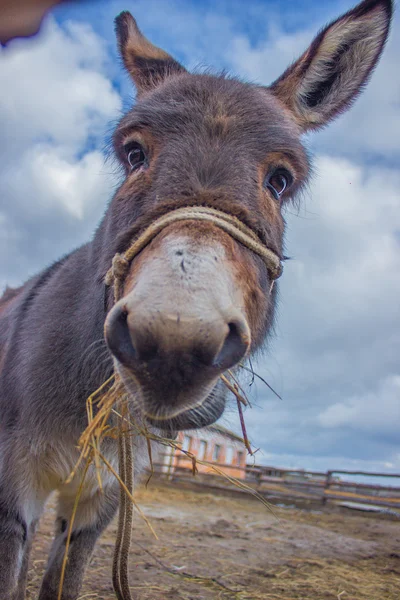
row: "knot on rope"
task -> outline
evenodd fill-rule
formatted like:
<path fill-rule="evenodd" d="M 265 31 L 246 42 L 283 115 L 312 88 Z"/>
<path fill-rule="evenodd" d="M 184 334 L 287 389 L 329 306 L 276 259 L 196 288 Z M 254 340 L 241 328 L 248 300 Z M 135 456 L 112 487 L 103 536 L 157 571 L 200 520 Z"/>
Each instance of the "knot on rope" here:
<path fill-rule="evenodd" d="M 122 254 L 116 253 L 112 260 L 112 266 L 107 273 L 105 277 L 105 285 L 110 286 L 114 284 L 116 280 L 123 280 L 126 276 L 128 272 L 130 263 Z"/>

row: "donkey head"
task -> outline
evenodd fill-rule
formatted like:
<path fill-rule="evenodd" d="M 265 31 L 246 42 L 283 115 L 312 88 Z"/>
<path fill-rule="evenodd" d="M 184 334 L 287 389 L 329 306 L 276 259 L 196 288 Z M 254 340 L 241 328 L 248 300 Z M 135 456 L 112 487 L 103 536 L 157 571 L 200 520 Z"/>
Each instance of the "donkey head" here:
<path fill-rule="evenodd" d="M 178 207 L 202 205 L 212 207 L 239 218 L 256 233 L 262 243 L 282 258 L 284 227 L 282 208 L 298 194 L 308 178 L 310 164 L 300 138 L 304 132 L 322 127 L 351 104 L 369 78 L 387 39 L 392 7 L 390 0 L 366 0 L 321 31 L 304 54 L 269 87 L 244 83 L 225 75 L 191 74 L 165 52 L 151 44 L 139 30 L 133 17 L 126 11 L 116 18 L 116 30 L 122 59 L 137 89 L 137 102 L 118 124 L 114 137 L 115 151 L 125 170 L 125 178 L 112 201 L 108 215 L 110 236 L 116 240 L 114 250 L 126 250 L 133 238 L 157 218 Z M 264 343 L 273 321 L 276 287 L 272 289 L 270 272 L 261 258 L 213 224 L 188 220 L 170 224 L 134 259 L 124 285 L 123 296 L 109 312 L 105 326 L 106 341 L 127 389 L 141 399 L 141 407 L 148 420 L 163 427 L 186 428 L 206 425 L 219 417 L 224 409 L 224 392 L 218 376 L 257 350 Z"/>

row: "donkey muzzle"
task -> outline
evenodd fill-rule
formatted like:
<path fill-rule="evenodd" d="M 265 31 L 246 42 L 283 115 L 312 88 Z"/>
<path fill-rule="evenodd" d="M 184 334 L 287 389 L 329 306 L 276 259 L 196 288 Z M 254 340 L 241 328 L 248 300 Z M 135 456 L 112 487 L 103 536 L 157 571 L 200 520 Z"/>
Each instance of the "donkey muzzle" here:
<path fill-rule="evenodd" d="M 198 242 L 184 230 L 156 239 L 142 255 L 131 279 L 132 284 L 108 315 L 105 326 L 105 337 L 109 348 L 116 360 L 116 367 L 125 381 L 137 381 L 146 414 L 159 419 L 173 417 L 188 409 L 199 406 L 210 395 L 222 373 L 239 363 L 250 350 L 251 336 L 240 288 L 231 261 L 226 260 L 224 248 L 217 240 L 205 236 L 211 226 L 205 223 L 203 243 Z"/>

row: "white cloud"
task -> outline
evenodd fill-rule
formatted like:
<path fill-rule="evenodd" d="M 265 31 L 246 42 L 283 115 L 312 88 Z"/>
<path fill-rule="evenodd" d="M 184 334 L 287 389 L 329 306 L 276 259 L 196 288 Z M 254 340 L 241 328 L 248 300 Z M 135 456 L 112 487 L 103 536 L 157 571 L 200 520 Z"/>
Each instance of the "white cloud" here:
<path fill-rule="evenodd" d="M 100 152 L 96 151 L 86 153 L 81 159 L 63 158 L 63 148 L 51 146 L 43 146 L 38 144 L 22 155 L 21 161 L 3 175 L 2 184 L 10 196 L 22 196 L 33 199 L 27 209 L 36 214 L 42 211 L 49 211 L 59 208 L 66 209 L 72 216 L 81 221 L 90 214 L 93 204 L 104 198 L 104 191 L 103 187 L 106 183 L 105 178 L 102 174 L 104 158 Z"/>
<path fill-rule="evenodd" d="M 292 34 L 287 34 L 273 26 L 266 25 L 265 41 L 254 47 L 246 36 L 240 35 L 234 37 L 225 52 L 225 57 L 235 71 L 250 80 L 261 84 L 268 85 L 281 75 L 290 64 L 307 48 L 315 33 L 315 29 L 297 32 Z"/>
<path fill-rule="evenodd" d="M 106 172 L 101 151 L 109 121 L 117 117 L 121 109 L 121 99 L 107 76 L 108 56 L 105 43 L 88 25 L 69 22 L 62 28 L 49 18 L 40 36 L 30 40 L 16 40 L 3 52 L 0 73 L 0 88 L 8 93 L 0 95 L 0 266 L 2 277 L 1 285 L 16 284 L 89 237 L 104 209 L 104 205 L 111 195 L 116 180 Z M 9 260 L 10 254 L 14 257 L 14 265 Z"/>
<path fill-rule="evenodd" d="M 400 427 L 400 375 L 394 375 L 387 377 L 379 383 L 378 389 L 366 393 L 362 395 L 351 397 L 344 402 L 335 403 L 322 412 L 317 418 L 318 422 L 325 428 L 333 428 L 345 426 L 353 429 L 382 434 L 398 434 Z"/>
<path fill-rule="evenodd" d="M 61 29 L 53 20 L 48 19 L 40 36 L 30 40 L 15 40 L 7 49 L 0 51 L 3 55 L 0 72 L 0 88 L 8 92 L 0 95 L 0 112 L 2 116 L 2 137 L 15 148 L 33 142 L 37 139 L 50 139 L 54 144 L 63 146 L 64 152 L 72 152 L 86 143 L 88 136 L 98 136 L 103 134 L 105 120 L 116 116 L 121 107 L 120 97 L 103 71 L 107 58 L 104 42 L 86 25 L 68 23 L 65 29 Z"/>
<path fill-rule="evenodd" d="M 346 304 L 344 314 L 340 314 L 340 322 L 358 319 L 372 312 L 376 319 L 386 318 L 389 314 L 381 315 L 384 304 L 394 318 L 396 306 L 392 305 L 393 295 L 400 293 L 400 283 L 394 275 L 400 268 L 399 240 L 396 234 L 400 229 L 400 173 L 394 169 L 357 165 L 345 159 L 322 156 L 316 160 L 317 176 L 312 186 L 313 200 L 307 202 L 307 209 L 312 212 L 312 217 L 303 219 L 290 218 L 289 253 L 293 253 L 297 260 L 291 266 L 299 285 L 303 284 L 303 291 L 307 304 L 312 304 L 314 317 L 320 314 L 323 319 L 323 331 L 335 328 L 338 320 L 337 311 L 340 307 L 332 307 L 332 299 L 343 300 Z"/>

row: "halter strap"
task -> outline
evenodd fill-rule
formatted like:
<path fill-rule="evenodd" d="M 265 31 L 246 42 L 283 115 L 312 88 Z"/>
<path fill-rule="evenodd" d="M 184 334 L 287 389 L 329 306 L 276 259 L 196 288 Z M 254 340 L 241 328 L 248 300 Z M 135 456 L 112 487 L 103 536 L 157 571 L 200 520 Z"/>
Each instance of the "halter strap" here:
<path fill-rule="evenodd" d="M 261 241 L 255 232 L 236 217 L 224 212 L 210 207 L 190 206 L 176 209 L 162 216 L 151 224 L 131 245 L 123 254 L 116 253 L 112 261 L 112 265 L 105 277 L 106 286 L 114 285 L 114 298 L 115 302 L 121 297 L 122 285 L 132 261 L 164 228 L 175 222 L 187 220 L 196 220 L 209 222 L 215 225 L 227 233 L 233 238 L 258 255 L 263 259 L 269 271 L 272 280 L 279 278 L 282 273 L 282 266 L 279 256 L 265 245 Z"/>

